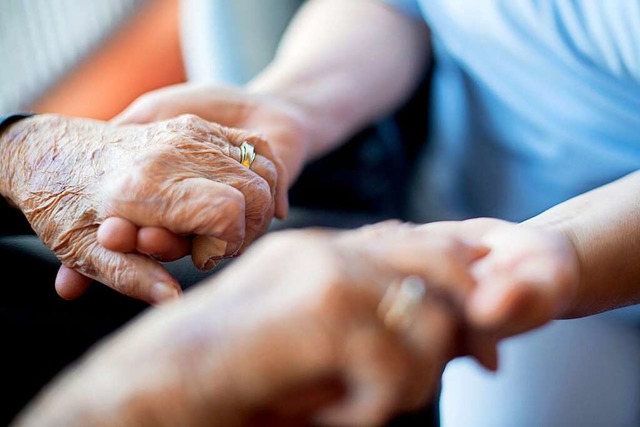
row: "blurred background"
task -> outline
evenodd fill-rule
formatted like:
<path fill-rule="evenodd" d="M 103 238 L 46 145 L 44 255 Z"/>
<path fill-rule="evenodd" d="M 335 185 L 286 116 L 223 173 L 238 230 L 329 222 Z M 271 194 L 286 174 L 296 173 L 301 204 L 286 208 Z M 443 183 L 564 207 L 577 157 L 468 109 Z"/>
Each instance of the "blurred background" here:
<path fill-rule="evenodd" d="M 242 84 L 263 68 L 271 59 L 278 41 L 288 21 L 303 0 L 27 0 L 1 0 L 0 5 L 0 114 L 22 111 L 50 112 L 109 120 L 138 96 L 153 89 L 188 80 L 212 83 Z"/>

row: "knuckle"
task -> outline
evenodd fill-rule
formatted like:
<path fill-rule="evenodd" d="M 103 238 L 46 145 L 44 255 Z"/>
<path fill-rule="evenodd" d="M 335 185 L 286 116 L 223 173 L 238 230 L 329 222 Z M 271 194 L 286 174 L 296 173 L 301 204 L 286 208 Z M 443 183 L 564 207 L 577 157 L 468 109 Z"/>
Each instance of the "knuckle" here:
<path fill-rule="evenodd" d="M 158 182 L 159 177 L 166 169 L 164 160 L 167 154 L 165 149 L 154 149 L 135 159 L 131 167 L 123 170 L 119 170 L 116 174 L 112 175 L 105 186 L 105 188 L 110 195 L 119 199 L 124 195 L 131 194 L 136 194 L 140 189 L 148 188 L 151 183 Z"/>
<path fill-rule="evenodd" d="M 112 258 L 104 261 L 103 272 L 103 276 L 107 277 L 114 289 L 121 293 L 134 296 L 137 295 L 138 287 L 136 279 L 136 270 L 133 268 L 127 268 L 123 263 Z"/>
<path fill-rule="evenodd" d="M 234 218 L 245 215 L 245 199 L 242 193 L 234 191 L 220 198 L 220 211 L 223 216 L 228 217 Z"/>
<path fill-rule="evenodd" d="M 188 128 L 193 126 L 194 125 L 198 125 L 203 123 L 205 121 L 196 115 L 187 113 L 188 114 L 182 114 L 175 118 L 174 122 L 180 125 L 182 125 Z"/>
<path fill-rule="evenodd" d="M 267 181 L 272 188 L 272 189 L 276 187 L 273 185 L 277 182 L 278 178 L 278 174 L 276 166 L 274 162 L 269 159 L 265 158 L 263 178 Z"/>
<path fill-rule="evenodd" d="M 234 193 L 229 193 L 231 194 L 221 197 L 212 208 L 216 210 L 217 229 L 221 232 L 225 232 L 230 238 L 243 239 L 245 232 L 244 228 L 245 208 L 245 202 L 243 197 Z"/>
<path fill-rule="evenodd" d="M 246 193 L 249 195 L 248 200 L 250 214 L 258 214 L 260 215 L 267 211 L 272 202 L 271 188 L 267 182 L 259 177 L 255 177 L 246 182 L 244 185 Z"/>

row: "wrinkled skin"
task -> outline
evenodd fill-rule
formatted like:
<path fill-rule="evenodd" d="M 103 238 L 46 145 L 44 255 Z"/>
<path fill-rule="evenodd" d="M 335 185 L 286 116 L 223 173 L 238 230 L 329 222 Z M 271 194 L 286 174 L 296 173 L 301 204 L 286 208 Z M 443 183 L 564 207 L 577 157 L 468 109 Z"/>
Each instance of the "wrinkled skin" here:
<path fill-rule="evenodd" d="M 257 135 L 212 124 L 193 116 L 181 116 L 175 119 L 148 125 L 117 126 L 98 121 L 41 115 L 15 123 L 2 136 L 2 159 L 13 159 L 2 166 L 2 194 L 22 211 L 37 234 L 55 253 L 65 266 L 133 297 L 156 303 L 177 296 L 180 287 L 156 260 L 137 251 L 135 242 L 125 232 L 120 243 L 130 249 L 129 253 L 113 252 L 98 244 L 97 235 L 99 225 L 110 217 L 122 218 L 138 227 L 158 228 L 180 237 L 179 256 L 190 250 L 195 266 L 204 270 L 211 268 L 222 258 L 232 256 L 266 230 L 273 215 L 277 173 L 274 164 L 264 156 L 266 143 Z M 259 153 L 250 170 L 239 163 L 239 145 L 245 140 L 255 145 Z M 186 236 L 195 236 L 191 242 Z"/>
<path fill-rule="evenodd" d="M 272 160 L 277 170 L 278 177 L 275 201 L 275 217 L 285 218 L 288 210 L 287 190 L 299 174 L 310 154 L 308 150 L 311 145 L 309 129 L 313 121 L 302 108 L 286 100 L 263 94 L 255 94 L 240 88 L 199 85 L 190 83 L 176 85 L 150 92 L 140 97 L 111 122 L 115 124 L 143 124 L 175 118 L 183 114 L 194 114 L 206 120 L 226 126 L 258 132 L 269 141 L 257 147 L 257 152 Z M 142 228 L 130 222 L 114 218 L 104 223 L 100 228 L 100 243 L 109 250 L 127 252 L 132 247 L 143 253 L 152 253 L 159 259 L 167 261 L 177 259 L 185 255 L 185 242 L 179 236 L 163 228 Z M 81 295 L 92 281 L 69 268 L 62 267 L 56 281 L 56 287 L 59 293 L 70 299 Z"/>
<path fill-rule="evenodd" d="M 137 99 L 112 121 L 117 124 L 146 123 L 173 118 L 183 114 L 194 114 L 206 120 L 228 126 L 258 132 L 268 140 L 276 158 L 282 161 L 276 163 L 280 177 L 276 207 L 276 215 L 280 217 L 284 215 L 287 205 L 286 190 L 296 180 L 306 161 L 317 155 L 311 135 L 315 123 L 314 119 L 306 109 L 286 99 L 269 94 L 255 93 L 246 88 L 241 88 L 185 83 L 171 86 L 146 93 Z"/>
<path fill-rule="evenodd" d="M 94 351 L 45 390 L 23 413 L 17 425 L 26 426 L 46 424 L 53 426 L 193 426 L 308 425 L 311 421 L 334 426 L 378 426 L 395 414 L 423 405 L 431 396 L 447 361 L 457 354 L 460 318 L 454 303 L 438 297 L 436 290 L 473 288 L 470 266 L 487 250 L 418 226 L 394 223 L 385 223 L 350 232 L 307 230 L 274 233 L 263 238 L 223 272 L 189 291 L 182 300 L 150 311 Z M 389 327 L 385 322 L 381 303 L 393 285 L 410 274 L 422 277 L 427 284 L 427 294 L 403 328 Z"/>

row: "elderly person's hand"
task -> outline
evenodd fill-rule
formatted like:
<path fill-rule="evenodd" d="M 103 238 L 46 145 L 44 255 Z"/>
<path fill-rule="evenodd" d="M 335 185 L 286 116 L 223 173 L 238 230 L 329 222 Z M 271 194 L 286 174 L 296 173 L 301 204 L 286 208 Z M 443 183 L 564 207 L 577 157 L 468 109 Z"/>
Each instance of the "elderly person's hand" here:
<path fill-rule="evenodd" d="M 487 255 L 475 261 L 471 267 L 476 286 L 466 292 L 466 313 L 471 326 L 477 330 L 499 339 L 530 330 L 560 317 L 573 301 L 577 293 L 579 277 L 579 261 L 574 247 L 568 238 L 560 231 L 539 227 L 532 223 L 517 224 L 490 218 L 479 218 L 458 222 L 437 222 L 423 226 L 432 231 L 484 245 L 488 250 Z"/>
<path fill-rule="evenodd" d="M 438 289 L 473 286 L 468 266 L 486 251 L 449 237 L 410 225 L 385 224 L 351 232 L 328 232 L 320 230 L 286 231 L 265 236 L 220 274 L 187 292 L 184 299 L 149 311 L 121 333 L 101 345 L 49 387 L 23 413 L 17 425 L 24 426 L 48 425 L 59 426 L 172 426 L 307 425 L 312 422 L 340 426 L 367 426 L 380 424 L 397 413 L 420 406 L 429 399 L 447 361 L 457 354 L 458 318 L 450 300 L 440 297 Z"/>
<path fill-rule="evenodd" d="M 146 125 L 117 126 L 99 121 L 40 115 L 17 122 L 2 134 L 0 151 L 3 161 L 0 173 L 2 195 L 22 211 L 37 234 L 55 253 L 65 266 L 133 297 L 155 303 L 178 296 L 180 286 L 154 258 L 137 250 L 141 246 L 134 233 L 111 234 L 121 248 L 129 248 L 128 253 L 110 251 L 98 243 L 98 226 L 113 216 L 136 226 L 159 230 L 175 237 L 170 257 L 175 258 L 191 253 L 195 265 L 201 269 L 211 268 L 218 259 L 234 255 L 240 248 L 265 231 L 273 215 L 277 172 L 272 162 L 259 153 L 265 143 L 254 134 L 209 123 L 194 116 L 182 116 L 172 120 Z M 258 153 L 250 168 L 241 165 L 241 144 L 245 141 L 256 146 Z M 71 299 L 85 289 L 68 286 L 58 293 Z"/>
<path fill-rule="evenodd" d="M 304 164 L 313 153 L 309 153 L 311 126 L 315 123 L 306 110 L 292 102 L 269 95 L 252 93 L 245 89 L 226 87 L 199 85 L 188 83 L 160 89 L 141 96 L 112 121 L 113 125 L 142 124 L 175 118 L 183 114 L 194 114 L 206 120 L 226 126 L 257 132 L 265 138 L 256 148 L 257 152 L 274 162 L 278 175 L 274 214 L 278 219 L 286 217 L 288 210 L 288 189 L 299 174 Z M 179 237 L 165 229 L 154 227 L 140 227 L 122 218 L 112 217 L 101 226 L 99 232 L 100 242 L 104 247 L 114 251 L 127 252 L 133 247 L 144 253 L 152 253 L 159 259 L 167 261 L 177 258 L 185 243 Z M 64 266 L 60 271 L 56 284 L 60 294 L 77 297 L 90 285 L 91 280 Z M 331 130 L 331 126 L 322 126 L 323 133 Z"/>
<path fill-rule="evenodd" d="M 188 83 L 167 87 L 142 95 L 112 121 L 117 124 L 144 123 L 169 119 L 182 114 L 194 114 L 206 120 L 228 126 L 257 132 L 264 136 L 274 155 L 272 159 L 278 168 L 278 187 L 276 205 L 276 217 L 285 217 L 288 209 L 287 189 L 297 178 L 305 163 L 313 153 L 306 152 L 314 145 L 309 140 L 311 136 L 311 128 L 315 123 L 309 112 L 301 106 L 282 98 L 264 94 L 252 93 L 249 89 Z M 325 132 L 332 131 L 328 126 Z"/>

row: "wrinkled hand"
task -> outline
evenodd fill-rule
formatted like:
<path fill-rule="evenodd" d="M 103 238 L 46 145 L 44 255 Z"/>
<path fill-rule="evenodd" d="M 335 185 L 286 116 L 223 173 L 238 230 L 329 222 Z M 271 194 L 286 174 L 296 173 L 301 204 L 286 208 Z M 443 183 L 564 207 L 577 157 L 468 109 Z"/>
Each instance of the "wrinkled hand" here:
<path fill-rule="evenodd" d="M 42 115 L 15 123 L 3 137 L 3 158 L 14 159 L 3 171 L 4 195 L 20 208 L 40 238 L 51 248 L 66 267 L 61 273 L 75 270 L 123 293 L 150 302 L 158 302 L 178 295 L 179 285 L 155 259 L 136 250 L 140 246 L 135 233 L 116 234 L 120 247 L 129 247 L 129 253 L 113 252 L 98 244 L 97 236 L 99 224 L 111 217 L 120 218 L 138 227 L 144 227 L 177 236 L 171 257 L 182 257 L 190 251 L 195 265 L 201 269 L 209 269 L 221 258 L 231 256 L 266 230 L 273 215 L 277 172 L 272 162 L 259 154 L 250 169 L 241 165 L 239 145 L 246 140 L 260 148 L 265 143 L 257 135 L 208 123 L 194 116 L 182 116 L 173 120 L 147 125 L 116 126 L 98 121 Z M 67 288 L 67 297 L 73 297 L 79 289 Z M 196 236 L 191 243 L 185 236 Z"/>
<path fill-rule="evenodd" d="M 182 114 L 194 114 L 206 120 L 226 126 L 254 131 L 265 137 L 265 141 L 257 148 L 259 153 L 273 162 L 277 169 L 278 176 L 274 215 L 279 218 L 286 217 L 288 210 L 288 188 L 298 176 L 308 155 L 310 119 L 302 109 L 289 102 L 265 95 L 254 94 L 239 88 L 199 85 L 188 83 L 163 88 L 141 96 L 111 122 L 115 124 L 142 124 L 174 118 Z M 127 252 L 132 246 L 144 253 L 152 253 L 162 260 L 172 260 L 182 255 L 179 249 L 185 245 L 178 236 L 160 228 L 142 228 L 119 218 L 112 218 L 101 226 L 99 235 L 101 244 L 110 250 Z M 69 296 L 79 296 L 92 282 L 74 271 L 63 267 L 60 271 L 56 283 L 59 293 Z"/>
<path fill-rule="evenodd" d="M 536 227 L 526 224 L 516 224 L 491 218 L 479 218 L 460 222 L 448 222 L 432 223 L 425 226 L 435 232 L 441 232 L 458 238 L 476 242 L 487 247 L 488 253 L 473 264 L 472 273 L 477 285 L 467 293 L 466 311 L 472 325 L 480 330 L 501 338 L 524 332 L 558 318 L 571 303 L 577 291 L 579 276 L 579 262 L 575 249 L 565 235 L 560 232 Z"/>
<path fill-rule="evenodd" d="M 315 230 L 279 232 L 266 236 L 217 276 L 192 289 L 180 302 L 154 309 L 96 350 L 85 360 L 51 386 L 25 411 L 22 425 L 36 425 L 45 418 L 50 425 L 190 426 L 219 425 L 307 425 L 312 421 L 325 425 L 348 426 L 380 425 L 396 413 L 422 406 L 430 397 L 447 361 L 456 354 L 457 316 L 450 305 L 429 290 L 473 286 L 468 266 L 486 251 L 416 226 L 387 223 L 351 232 L 330 232 Z M 406 276 L 419 276 L 428 284 L 426 297 L 414 309 L 404 312 L 408 321 L 401 326 L 387 323 L 388 296 Z"/>
<path fill-rule="evenodd" d="M 116 124 L 146 123 L 173 118 L 182 114 L 194 114 L 206 120 L 226 126 L 244 129 L 256 132 L 264 136 L 272 152 L 270 159 L 277 166 L 279 175 L 276 205 L 276 216 L 282 218 L 286 216 L 288 209 L 287 190 L 300 173 L 308 156 L 310 118 L 302 108 L 285 100 L 266 95 L 252 93 L 242 88 L 203 85 L 188 83 L 171 86 L 147 93 L 141 96 L 112 121 Z"/>

